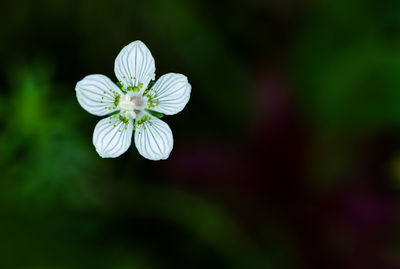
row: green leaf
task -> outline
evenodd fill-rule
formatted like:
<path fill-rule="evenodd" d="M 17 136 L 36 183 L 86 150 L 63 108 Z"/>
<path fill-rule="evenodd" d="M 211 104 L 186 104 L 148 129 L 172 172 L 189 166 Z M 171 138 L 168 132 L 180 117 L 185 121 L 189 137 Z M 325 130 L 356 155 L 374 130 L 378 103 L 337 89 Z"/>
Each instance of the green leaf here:
<path fill-rule="evenodd" d="M 117 84 L 116 85 L 121 89 L 122 89 L 122 85 L 119 81 L 115 83 Z"/>
<path fill-rule="evenodd" d="M 148 85 L 147 89 L 150 89 L 154 86 L 155 82 L 153 81 L 151 81 Z"/>
<path fill-rule="evenodd" d="M 121 111 L 118 110 L 114 111 L 109 114 L 107 114 L 107 117 L 113 116 L 114 115 L 120 113 L 120 112 Z"/>
<path fill-rule="evenodd" d="M 161 113 L 153 110 L 147 109 L 145 109 L 147 112 L 154 116 L 158 118 L 162 118 L 164 115 Z"/>

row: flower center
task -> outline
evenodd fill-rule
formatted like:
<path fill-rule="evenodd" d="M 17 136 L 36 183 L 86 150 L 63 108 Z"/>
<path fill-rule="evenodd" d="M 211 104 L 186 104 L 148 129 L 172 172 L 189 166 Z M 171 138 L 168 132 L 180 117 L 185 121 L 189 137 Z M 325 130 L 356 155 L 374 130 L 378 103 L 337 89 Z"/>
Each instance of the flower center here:
<path fill-rule="evenodd" d="M 144 104 L 143 100 L 141 96 L 135 96 L 129 93 L 128 91 L 128 94 L 126 94 L 120 98 L 119 103 L 119 107 L 122 114 L 128 119 L 135 119 L 137 114 L 141 113 L 144 109 Z"/>

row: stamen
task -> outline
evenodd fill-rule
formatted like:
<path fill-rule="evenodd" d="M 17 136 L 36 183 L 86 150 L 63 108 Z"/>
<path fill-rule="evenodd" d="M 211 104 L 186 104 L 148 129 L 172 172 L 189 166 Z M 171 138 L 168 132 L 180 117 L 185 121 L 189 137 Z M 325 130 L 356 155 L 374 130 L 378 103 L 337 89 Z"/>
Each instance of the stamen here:
<path fill-rule="evenodd" d="M 119 115 L 119 120 L 125 124 L 126 125 L 130 124 L 129 123 L 129 119 L 121 115 Z"/>
<path fill-rule="evenodd" d="M 148 89 L 144 91 L 143 95 L 147 97 L 147 104 L 148 108 L 153 108 L 157 106 L 158 106 L 159 99 L 155 99 L 158 97 L 156 93 L 154 92 L 153 87 L 152 89 Z"/>
<path fill-rule="evenodd" d="M 138 87 L 129 86 L 128 88 L 127 86 L 127 91 L 138 92 L 140 92 L 140 88 Z"/>
<path fill-rule="evenodd" d="M 147 121 L 151 119 L 151 117 L 147 115 L 144 115 L 144 116 L 139 119 L 140 120 L 135 121 L 134 125 L 134 129 L 135 131 L 137 127 L 138 128 L 141 125 L 145 123 Z M 145 127 L 144 128 L 145 130 Z"/>

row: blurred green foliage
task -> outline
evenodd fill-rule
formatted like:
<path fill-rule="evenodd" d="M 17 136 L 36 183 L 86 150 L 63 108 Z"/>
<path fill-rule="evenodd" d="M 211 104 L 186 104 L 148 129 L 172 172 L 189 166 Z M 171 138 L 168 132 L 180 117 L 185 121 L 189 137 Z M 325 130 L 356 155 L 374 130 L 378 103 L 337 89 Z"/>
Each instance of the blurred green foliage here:
<path fill-rule="evenodd" d="M 371 138 L 382 133 L 398 133 L 400 122 L 400 52 L 399 48 L 400 18 L 400 3 L 396 1 L 364 1 L 360 0 L 346 1 L 321 1 L 315 4 L 304 21 L 303 26 L 296 34 L 298 40 L 293 48 L 291 61 L 298 102 L 305 115 L 304 120 L 313 136 L 309 151 L 314 157 L 309 162 L 310 183 L 327 191 L 351 177 L 349 171 L 363 168 Z"/>
<path fill-rule="evenodd" d="M 400 77 L 398 76 L 400 68 L 400 52 L 398 48 L 400 25 L 400 3 L 396 1 L 387 1 L 383 2 L 354 0 L 355 1 L 323 1 L 314 6 L 315 10 L 307 20 L 307 26 L 298 33 L 300 41 L 293 52 L 297 53 L 295 68 L 301 91 L 298 95 L 305 103 L 303 107 L 307 109 L 308 117 L 317 128 L 321 128 L 329 132 L 342 132 L 358 130 L 367 131 L 379 127 L 391 127 L 400 123 L 400 108 L 399 104 L 400 96 Z"/>
<path fill-rule="evenodd" d="M 129 229 L 143 229 L 143 223 L 135 224 L 130 227 L 114 227 L 118 230 L 109 230 L 109 225 L 112 227 L 127 216 L 131 216 L 135 221 L 146 223 L 153 219 L 165 225 L 177 228 L 193 241 L 205 246 L 181 246 L 203 252 L 205 248 L 216 257 L 231 268 L 242 268 L 249 263 L 264 264 L 262 254 L 242 238 L 233 221 L 217 206 L 203 200 L 172 189 L 137 184 L 129 172 L 116 174 L 112 171 L 119 171 L 117 159 L 114 166 L 104 166 L 93 150 L 89 135 L 86 140 L 78 131 L 83 112 L 75 103 L 75 98 L 62 98 L 59 93 L 69 91 L 68 86 L 55 83 L 52 77 L 52 67 L 47 63 L 36 63 L 28 65 L 18 66 L 9 70 L 9 82 L 12 87 L 6 96 L 3 109 L 14 113 L 2 115 L 3 130 L 0 137 L 1 157 L 0 163 L 3 176 L 1 182 L 0 208 L 2 212 L 0 236 L 2 240 L 0 251 L 12 255 L 2 255 L 1 264 L 2 268 L 163 268 L 165 263 L 175 264 L 169 257 L 161 258 L 145 238 L 139 237 L 137 244 L 127 246 L 122 242 L 113 242 L 120 237 L 125 242 L 124 236 L 138 233 Z M 200 268 L 201 261 L 189 261 Z M 170 244 L 177 244 L 171 237 Z M 237 257 L 236 252 L 245 252 Z M 166 238 L 170 235 L 157 235 Z M 116 182 L 116 178 L 123 178 Z M 146 233 L 154 233 L 150 230 Z"/>
<path fill-rule="evenodd" d="M 225 48 L 226 44 L 217 31 L 200 16 L 194 3 L 179 1 L 172 2 L 158 1 L 137 3 L 130 1 L 115 3 L 104 1 L 28 1 L 20 0 L 7 3 L 0 29 L 1 42 L 0 50 L 3 61 L 1 76 L 4 91 L 0 94 L 0 149 L 0 167 L 3 172 L 0 183 L 0 268 L 174 268 L 178 266 L 194 268 L 214 267 L 245 268 L 249 263 L 262 264 L 266 262 L 261 252 L 247 240 L 226 212 L 214 203 L 167 186 L 159 188 L 156 179 L 160 174 L 149 175 L 149 168 L 132 148 L 123 158 L 116 160 L 103 160 L 98 157 L 91 143 L 92 130 L 97 120 L 78 106 L 74 91 L 75 83 L 88 73 L 103 73 L 112 78 L 113 59 L 123 46 L 136 39 L 143 39 L 150 47 L 156 59 L 160 74 L 172 71 L 186 73 L 200 91 L 196 91 L 194 96 L 202 96 L 204 104 L 216 120 L 236 113 L 238 119 L 246 116 L 246 96 L 241 95 L 245 84 L 243 68 Z M 237 111 L 237 100 L 240 100 L 242 111 Z M 231 76 L 239 77 L 241 73 L 241 79 L 231 80 Z M 210 121 L 209 126 L 219 123 Z"/>

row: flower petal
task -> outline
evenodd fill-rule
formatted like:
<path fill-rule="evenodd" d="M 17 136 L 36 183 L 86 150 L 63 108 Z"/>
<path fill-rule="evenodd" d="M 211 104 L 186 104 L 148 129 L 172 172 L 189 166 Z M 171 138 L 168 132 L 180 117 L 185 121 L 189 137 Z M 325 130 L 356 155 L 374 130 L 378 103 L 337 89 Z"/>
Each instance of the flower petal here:
<path fill-rule="evenodd" d="M 189 100 L 191 91 L 191 86 L 188 82 L 187 77 L 181 74 L 172 73 L 168 73 L 160 77 L 154 85 L 147 94 L 152 100 L 154 107 L 148 107 L 151 109 L 163 113 L 167 115 L 172 115 L 177 113 L 181 111 L 185 106 Z M 155 95 L 157 97 L 150 97 Z"/>
<path fill-rule="evenodd" d="M 93 136 L 93 143 L 99 155 L 104 158 L 114 158 L 119 156 L 124 153 L 128 149 L 131 144 L 133 129 L 133 124 L 131 120 L 126 124 L 120 120 L 119 116 L 121 115 L 117 114 L 106 118 L 99 121 L 95 128 Z"/>
<path fill-rule="evenodd" d="M 151 117 L 151 119 L 146 121 L 143 123 L 136 127 L 135 136 L 135 144 L 140 154 L 144 157 L 151 160 L 156 160 L 167 159 L 173 147 L 173 139 L 172 132 L 170 128 L 166 123 L 159 119 L 155 117 Z"/>
<path fill-rule="evenodd" d="M 117 96 L 122 94 L 121 90 L 113 83 L 110 79 L 103 75 L 90 75 L 87 76 L 77 83 L 75 90 L 78 101 L 81 106 L 90 113 L 99 116 L 103 116 L 111 113 L 116 110 L 117 106 L 115 105 L 115 101 Z"/>
<path fill-rule="evenodd" d="M 153 57 L 150 51 L 143 42 L 138 40 L 131 43 L 123 48 L 115 60 L 115 65 L 114 69 L 116 76 L 121 83 L 126 87 L 131 86 L 139 86 L 139 82 L 143 84 L 141 89 L 146 89 L 148 84 L 152 78 L 155 71 L 155 62 Z"/>

